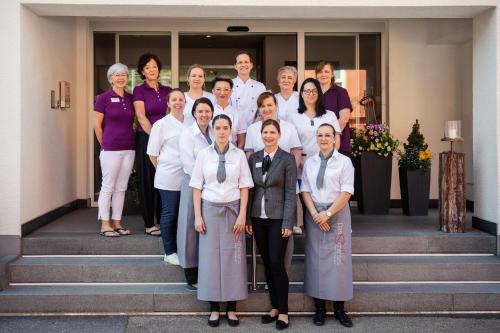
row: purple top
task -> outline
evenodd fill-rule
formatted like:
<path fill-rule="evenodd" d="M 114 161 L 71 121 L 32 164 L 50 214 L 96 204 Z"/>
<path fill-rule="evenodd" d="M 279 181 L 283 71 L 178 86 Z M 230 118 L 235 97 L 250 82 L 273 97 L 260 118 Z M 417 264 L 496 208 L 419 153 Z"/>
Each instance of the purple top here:
<path fill-rule="evenodd" d="M 168 95 L 172 89 L 168 86 L 164 86 L 159 83 L 159 87 L 158 91 L 150 87 L 145 81 L 143 84 L 134 88 L 133 95 L 133 101 L 143 101 L 145 108 L 145 114 L 147 118 L 152 125 L 157 121 L 165 116 L 167 111 L 168 103 Z M 138 127 L 138 131 L 143 132 L 143 130 L 144 131 L 139 123 Z"/>
<path fill-rule="evenodd" d="M 324 93 L 324 98 L 323 98 L 325 109 L 334 112 L 338 119 L 340 119 L 339 111 L 347 107 L 352 113 L 352 107 L 348 93 L 346 89 L 337 85 L 333 86 Z M 340 151 L 351 152 L 350 133 L 349 121 L 344 128 L 342 132 L 341 139 Z"/>
<path fill-rule="evenodd" d="M 134 110 L 132 102 L 132 95 L 126 92 L 125 92 L 123 98 L 110 89 L 97 96 L 94 108 L 95 111 L 104 114 L 104 125 L 101 149 L 110 151 L 129 150 L 134 150 L 134 133 L 133 129 L 134 115 Z"/>

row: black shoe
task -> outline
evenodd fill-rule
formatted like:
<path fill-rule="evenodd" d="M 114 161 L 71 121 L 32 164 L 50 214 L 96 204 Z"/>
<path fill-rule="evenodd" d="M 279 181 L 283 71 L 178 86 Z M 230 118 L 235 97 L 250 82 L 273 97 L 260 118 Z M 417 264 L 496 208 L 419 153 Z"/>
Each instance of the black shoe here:
<path fill-rule="evenodd" d="M 273 317 L 268 314 L 261 316 L 261 322 L 262 324 L 266 324 L 271 323 L 277 320 L 279 315 L 277 315 Z"/>
<path fill-rule="evenodd" d="M 238 326 L 239 324 L 239 319 L 231 319 L 228 317 L 227 316 L 227 321 L 229 325 L 229 326 L 234 327 Z"/>
<path fill-rule="evenodd" d="M 186 288 L 191 291 L 196 291 L 197 289 L 197 287 L 191 284 L 187 284 L 187 287 Z"/>
<path fill-rule="evenodd" d="M 325 310 L 316 310 L 316 311 L 313 317 L 313 322 L 316 326 L 320 326 L 324 325 L 325 322 L 326 312 Z"/>
<path fill-rule="evenodd" d="M 220 320 L 220 315 L 219 313 L 219 318 L 212 320 L 211 320 L 209 316 L 208 321 L 208 325 L 211 327 L 215 327 L 219 326 Z"/>
<path fill-rule="evenodd" d="M 287 323 L 281 320 L 277 320 L 276 323 L 276 329 L 279 330 L 283 330 L 287 328 L 288 328 L 289 324 L 290 323 Z"/>
<path fill-rule="evenodd" d="M 352 327 L 353 325 L 353 324 L 351 320 L 344 311 L 345 310 L 340 309 L 334 311 L 334 318 L 338 320 L 340 323 L 342 325 L 346 327 Z"/>

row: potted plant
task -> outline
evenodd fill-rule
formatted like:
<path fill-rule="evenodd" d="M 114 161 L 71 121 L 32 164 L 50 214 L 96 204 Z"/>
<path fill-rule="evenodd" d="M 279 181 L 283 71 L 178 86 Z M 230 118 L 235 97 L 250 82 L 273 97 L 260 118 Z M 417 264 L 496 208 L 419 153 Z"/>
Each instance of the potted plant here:
<path fill-rule="evenodd" d="M 430 171 L 432 159 L 432 155 L 426 143 L 423 135 L 420 131 L 420 125 L 417 119 L 413 125 L 412 130 L 408 137 L 407 142 L 403 144 L 404 149 L 398 151 L 399 159 L 399 174 L 401 195 L 403 211 L 404 215 L 421 216 L 428 216 L 430 183 Z"/>
<path fill-rule="evenodd" d="M 392 166 L 392 156 L 399 143 L 389 132 L 388 126 L 384 124 L 368 124 L 361 130 L 357 130 L 351 141 L 353 160 L 355 168 L 355 190 L 359 213 L 370 214 L 387 214 L 390 207 L 390 197 Z"/>

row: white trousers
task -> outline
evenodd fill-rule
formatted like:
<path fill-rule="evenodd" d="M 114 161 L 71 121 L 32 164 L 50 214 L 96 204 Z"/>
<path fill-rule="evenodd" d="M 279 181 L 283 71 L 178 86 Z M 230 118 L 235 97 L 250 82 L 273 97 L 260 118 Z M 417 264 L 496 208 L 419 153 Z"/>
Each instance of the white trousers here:
<path fill-rule="evenodd" d="M 98 219 L 107 221 L 110 220 L 110 209 L 112 209 L 112 220 L 121 220 L 125 196 L 130 175 L 134 164 L 135 150 L 123 150 L 121 151 L 101 151 L 100 156 L 100 161 L 102 173 L 102 183 L 98 201 Z"/>

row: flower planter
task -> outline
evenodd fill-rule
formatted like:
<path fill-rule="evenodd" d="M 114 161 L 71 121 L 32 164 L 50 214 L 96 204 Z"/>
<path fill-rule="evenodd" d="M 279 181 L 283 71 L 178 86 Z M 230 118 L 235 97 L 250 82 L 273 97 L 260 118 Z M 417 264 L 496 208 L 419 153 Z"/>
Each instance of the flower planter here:
<path fill-rule="evenodd" d="M 390 206 L 391 175 L 392 173 L 392 155 L 385 157 L 380 156 L 373 152 L 364 152 L 358 157 L 354 158 L 355 174 L 355 190 L 359 212 L 363 214 L 388 214 Z"/>
<path fill-rule="evenodd" d="M 411 216 L 428 216 L 430 183 L 430 170 L 408 170 L 410 169 L 399 167 L 399 175 L 401 195 L 403 214 Z"/>

